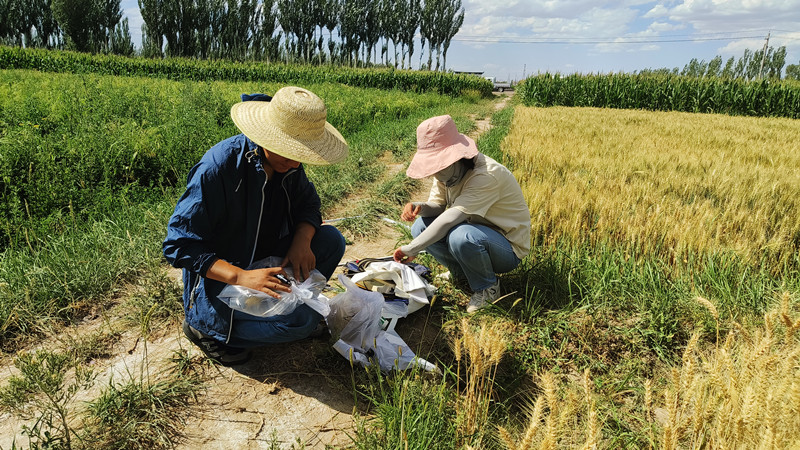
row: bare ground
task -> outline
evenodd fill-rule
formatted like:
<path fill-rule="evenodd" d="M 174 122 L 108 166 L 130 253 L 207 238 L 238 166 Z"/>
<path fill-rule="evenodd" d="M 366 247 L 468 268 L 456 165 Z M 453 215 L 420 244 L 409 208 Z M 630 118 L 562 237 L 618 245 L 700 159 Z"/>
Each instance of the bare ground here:
<path fill-rule="evenodd" d="M 340 356 L 331 350 L 326 340 L 307 340 L 290 344 L 258 348 L 249 363 L 233 368 L 209 366 L 204 369 L 205 382 L 195 403 L 188 405 L 182 437 L 174 443 L 178 449 L 197 449 L 321 448 L 345 446 L 350 442 L 358 409 L 349 371 L 329 371 L 333 357 L 341 368 Z M 144 343 L 138 330 L 132 329 L 113 310 L 94 314 L 70 329 L 60 331 L 58 335 L 86 335 L 103 332 L 115 336 L 109 357 L 94 359 L 91 364 L 98 375 L 91 389 L 78 393 L 72 410 L 80 410 L 85 402 L 96 397 L 110 382 L 121 383 L 149 376 L 156 378 L 174 352 L 183 349 L 199 359 L 201 353 L 184 338 L 179 323 L 163 323 Z M 397 324 L 397 332 L 419 354 L 427 354 L 444 337 L 424 309 Z M 350 240 L 343 261 L 391 255 L 401 237 L 398 227 L 382 221 L 376 236 L 367 240 Z M 21 434 L 22 426 L 30 423 L 7 411 L 0 411 L 0 449 L 27 444 L 27 438 Z M 11 354 L 0 358 L 0 386 L 4 386 L 8 378 L 17 373 Z M 476 121 L 473 138 L 489 129 L 491 117 Z M 406 164 L 386 161 L 387 177 L 405 169 Z M 412 196 L 412 200 L 426 200 L 429 183 L 425 182 Z M 497 101 L 496 110 L 503 108 L 510 97 L 504 95 Z M 68 346 L 70 341 L 53 336 L 49 343 L 61 341 L 60 347 Z M 175 282 L 180 283 L 179 272 L 172 270 Z"/>

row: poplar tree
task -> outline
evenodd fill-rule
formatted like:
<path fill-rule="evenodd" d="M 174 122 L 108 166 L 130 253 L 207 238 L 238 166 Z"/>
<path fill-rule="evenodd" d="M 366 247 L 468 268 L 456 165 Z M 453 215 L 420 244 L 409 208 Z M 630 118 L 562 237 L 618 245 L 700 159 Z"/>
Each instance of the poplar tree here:
<path fill-rule="evenodd" d="M 706 68 L 705 75 L 707 77 L 718 77 L 721 75 L 722 65 L 722 56 L 717 55 L 709 62 Z"/>
<path fill-rule="evenodd" d="M 410 4 L 409 0 L 400 0 L 395 2 L 389 2 L 392 18 L 392 22 L 386 34 L 393 41 L 394 61 L 394 67 L 397 68 L 400 63 L 400 59 L 405 57 L 404 53 L 402 53 L 403 43 L 403 21 L 407 14 Z"/>
<path fill-rule="evenodd" d="M 800 63 L 796 64 L 791 64 L 787 66 L 786 67 L 786 78 L 789 79 L 796 80 L 800 80 Z"/>
<path fill-rule="evenodd" d="M 128 18 L 124 18 L 115 28 L 111 34 L 109 51 L 112 53 L 130 57 L 135 55 L 134 43 L 133 44 L 129 28 L 129 23 Z"/>
<path fill-rule="evenodd" d="M 749 49 L 745 49 L 742 57 L 737 60 L 734 71 L 734 79 L 741 79 L 746 78 L 747 74 L 747 69 L 749 65 L 752 58 L 752 51 Z"/>
<path fill-rule="evenodd" d="M 341 0 L 339 20 L 340 37 L 342 40 L 343 52 L 352 67 L 357 66 L 358 53 L 361 43 L 359 36 L 361 23 L 362 19 L 366 14 L 365 8 L 366 4 L 363 0 Z"/>
<path fill-rule="evenodd" d="M 459 32 L 464 20 L 464 11 L 461 0 L 450 0 L 446 2 L 446 8 L 442 18 L 442 22 L 439 27 L 440 38 L 439 43 L 442 47 L 442 71 L 446 71 L 446 55 L 452 39 Z M 437 71 L 438 69 L 438 61 L 439 49 L 437 46 Z"/>
<path fill-rule="evenodd" d="M 421 0 L 399 0 L 399 3 L 405 3 L 404 12 L 400 16 L 400 32 L 401 50 L 403 63 L 402 67 L 405 68 L 405 57 L 407 48 L 408 60 L 408 68 L 412 69 L 412 59 L 414 51 L 415 37 L 420 24 L 421 12 Z"/>
<path fill-rule="evenodd" d="M 253 45 L 255 58 L 266 60 L 267 62 L 278 59 L 279 54 L 279 49 L 281 34 L 278 30 L 279 26 L 277 9 L 275 0 L 264 0 L 257 14 L 259 18 L 260 25 L 254 37 Z"/>
<path fill-rule="evenodd" d="M 222 22 L 221 41 L 222 57 L 236 60 L 243 60 L 247 57 L 252 41 L 251 28 L 250 24 L 256 20 L 256 12 L 257 0 L 228 0 L 226 13 Z"/>
<path fill-rule="evenodd" d="M 285 45 L 287 57 L 297 57 L 291 50 L 292 36 L 294 36 L 294 41 L 299 41 L 298 31 L 300 27 L 299 23 L 301 11 L 298 11 L 297 6 L 293 0 L 278 0 L 277 5 L 279 14 L 278 15 L 278 21 L 285 35 Z"/>
<path fill-rule="evenodd" d="M 365 4 L 364 7 L 364 15 L 361 24 L 359 36 L 362 43 L 363 43 L 366 55 L 365 60 L 367 65 L 370 65 L 372 52 L 380 37 L 380 33 L 379 10 L 380 4 L 378 0 L 363 0 Z"/>
<path fill-rule="evenodd" d="M 446 53 L 452 39 L 463 24 L 464 16 L 461 0 L 425 0 L 420 14 L 420 33 L 423 39 L 423 49 L 426 40 L 428 45 L 428 62 L 427 67 L 430 71 L 432 65 L 433 51 L 436 50 L 436 66 L 435 70 L 439 70 L 443 52 L 446 60 Z"/>
<path fill-rule="evenodd" d="M 164 13 L 164 6 L 165 0 L 138 0 L 141 15 L 144 23 L 142 27 L 142 54 L 147 57 L 156 57 L 161 58 L 163 55 L 165 24 Z"/>
<path fill-rule="evenodd" d="M 420 16 L 420 22 L 419 24 L 421 39 L 420 69 L 422 69 L 421 63 L 424 52 L 426 41 L 428 42 L 429 54 L 426 70 L 430 70 L 432 65 L 432 51 L 435 45 L 436 33 L 436 27 L 438 19 L 439 6 L 440 0 L 425 0 L 421 3 Z"/>
<path fill-rule="evenodd" d="M 727 61 L 724 68 L 723 69 L 721 75 L 722 78 L 729 79 L 733 78 L 733 73 L 735 61 L 735 57 L 730 57 Z"/>
<path fill-rule="evenodd" d="M 20 25 L 22 18 L 21 4 L 20 0 L 0 0 L 0 43 L 11 45 L 22 45 L 22 41 L 19 37 Z"/>
<path fill-rule="evenodd" d="M 97 12 L 96 10 L 98 24 L 101 29 L 98 30 L 99 34 L 96 38 L 98 42 L 95 43 L 105 51 L 110 51 L 110 44 L 112 35 L 115 29 L 122 19 L 121 4 L 121 0 L 95 0 Z"/>
<path fill-rule="evenodd" d="M 765 73 L 767 77 L 776 79 L 780 79 L 786 59 L 786 46 L 782 46 L 773 52 L 769 62 L 765 68 Z"/>
<path fill-rule="evenodd" d="M 25 47 L 44 48 L 58 48 L 62 47 L 61 36 L 61 31 L 51 9 L 51 0 L 12 0 L 8 2 L 15 12 L 13 16 L 8 19 L 16 22 L 8 22 L 1 11 L 4 9 L 2 0 L 0 0 L 0 30 L 4 25 L 13 27 L 15 23 L 19 33 L 23 38 Z M 1 38 L 4 32 L 0 31 Z"/>
<path fill-rule="evenodd" d="M 333 62 L 336 56 L 336 43 L 333 38 L 333 33 L 339 24 L 340 11 L 341 6 L 338 0 L 324 0 L 323 8 L 323 18 L 324 22 L 323 26 L 327 28 L 329 36 L 328 39 L 328 50 L 330 61 Z"/>
<path fill-rule="evenodd" d="M 67 47 L 80 52 L 96 52 L 101 48 L 100 41 L 103 27 L 100 6 L 97 2 L 84 0 L 53 0 L 52 5 L 53 14 L 67 39 Z"/>
<path fill-rule="evenodd" d="M 195 52 L 198 57 L 205 59 L 220 56 L 220 42 L 219 38 L 222 31 L 222 26 L 225 15 L 225 0 L 196 0 L 196 16 L 194 22 L 195 26 L 196 46 Z"/>

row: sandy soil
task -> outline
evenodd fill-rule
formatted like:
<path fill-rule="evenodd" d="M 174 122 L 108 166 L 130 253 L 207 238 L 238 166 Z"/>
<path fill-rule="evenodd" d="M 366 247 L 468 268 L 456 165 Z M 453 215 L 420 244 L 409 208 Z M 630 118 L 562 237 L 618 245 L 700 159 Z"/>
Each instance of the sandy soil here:
<path fill-rule="evenodd" d="M 301 342 L 258 349 L 250 363 L 233 368 L 218 367 L 205 370 L 207 379 L 196 404 L 190 405 L 183 438 L 175 443 L 177 448 L 235 449 L 286 448 L 321 448 L 347 445 L 353 430 L 356 407 L 349 371 L 329 374 L 325 364 L 340 356 L 332 351 L 326 340 L 307 340 Z M 201 354 L 183 335 L 178 324 L 172 324 L 152 334 L 145 347 L 135 330 L 124 330 L 112 348 L 113 356 L 91 362 L 98 376 L 92 389 L 78 394 L 77 404 L 96 397 L 111 381 L 121 382 L 140 375 L 146 370 L 155 375 L 175 350 L 188 349 L 193 356 Z M 383 222 L 376 237 L 366 241 L 354 241 L 348 247 L 343 261 L 391 255 L 401 235 L 396 226 Z M 440 330 L 430 326 L 424 309 L 397 324 L 398 334 L 419 354 L 433 347 L 440 338 Z M 0 411 L 0 449 L 10 448 L 15 437 L 18 445 L 27 443 L 27 439 L 21 435 L 22 420 L 7 411 Z M 104 327 L 123 329 L 111 312 L 88 319 L 67 333 L 84 333 Z M 16 371 L 10 354 L 0 360 L 0 385 L 5 385 L 7 379 Z M 472 136 L 476 137 L 488 129 L 490 118 L 478 121 Z M 426 200 L 429 185 L 426 181 L 412 197 L 416 200 Z M 387 164 L 387 176 L 404 169 L 406 164 Z M 497 105 L 498 110 L 504 106 L 509 97 L 503 95 Z M 177 283 L 180 273 L 173 271 Z"/>

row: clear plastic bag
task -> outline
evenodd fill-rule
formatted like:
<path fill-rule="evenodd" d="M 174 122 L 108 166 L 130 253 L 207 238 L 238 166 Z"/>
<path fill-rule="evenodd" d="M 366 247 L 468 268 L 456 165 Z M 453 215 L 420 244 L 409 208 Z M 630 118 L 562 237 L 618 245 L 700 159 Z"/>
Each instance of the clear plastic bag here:
<path fill-rule="evenodd" d="M 346 288 L 345 292 L 337 295 L 330 300 L 331 311 L 326 320 L 329 328 L 334 339 L 339 339 L 354 347 L 365 351 L 374 346 L 374 341 L 381 329 L 381 313 L 384 303 L 384 296 L 377 292 L 367 291 L 360 288 L 344 275 L 339 275 L 339 281 Z"/>
<path fill-rule="evenodd" d="M 433 364 L 421 358 L 416 357 L 412 350 L 394 330 L 385 331 L 381 329 L 381 314 L 385 304 L 384 298 L 381 293 L 362 289 L 344 275 L 339 275 L 339 281 L 346 288 L 345 292 L 337 295 L 330 300 L 331 311 L 326 320 L 335 342 L 333 346 L 336 351 L 353 363 L 369 366 L 377 363 L 383 371 L 404 370 L 413 367 L 421 368 L 427 371 L 440 373 L 439 369 Z"/>
<path fill-rule="evenodd" d="M 330 313 L 329 299 L 320 293 L 328 281 L 316 268 L 311 271 L 308 278 L 299 284 L 292 276 L 292 269 L 287 267 L 283 270 L 290 275 L 291 283 L 291 293 L 280 292 L 281 298 L 277 299 L 263 292 L 239 285 L 227 285 L 220 293 L 218 297 L 231 308 L 254 316 L 267 317 L 290 314 L 301 304 L 306 304 L 324 317 Z M 275 267 L 280 264 L 282 258 L 270 257 L 250 265 L 247 270 L 271 267 Z"/>

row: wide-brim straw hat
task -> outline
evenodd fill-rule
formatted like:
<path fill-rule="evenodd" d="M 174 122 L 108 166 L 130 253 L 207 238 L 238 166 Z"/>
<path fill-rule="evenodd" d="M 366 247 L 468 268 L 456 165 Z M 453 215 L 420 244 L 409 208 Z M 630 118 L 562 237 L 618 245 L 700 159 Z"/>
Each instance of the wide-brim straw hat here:
<path fill-rule="evenodd" d="M 479 153 L 474 140 L 458 132 L 456 125 L 451 116 L 443 115 L 424 120 L 417 128 L 417 150 L 406 172 L 409 177 L 419 179 L 428 177 L 451 165 L 462 158 L 473 158 Z"/>
<path fill-rule="evenodd" d="M 289 159 L 303 163 L 315 165 L 326 165 L 343 161 L 348 156 L 348 145 L 337 129 L 327 122 L 327 110 L 322 100 L 308 89 L 290 86 L 278 90 L 270 102 L 258 101 L 247 101 L 235 104 L 231 107 L 231 117 L 236 125 L 243 134 L 262 148 Z"/>

